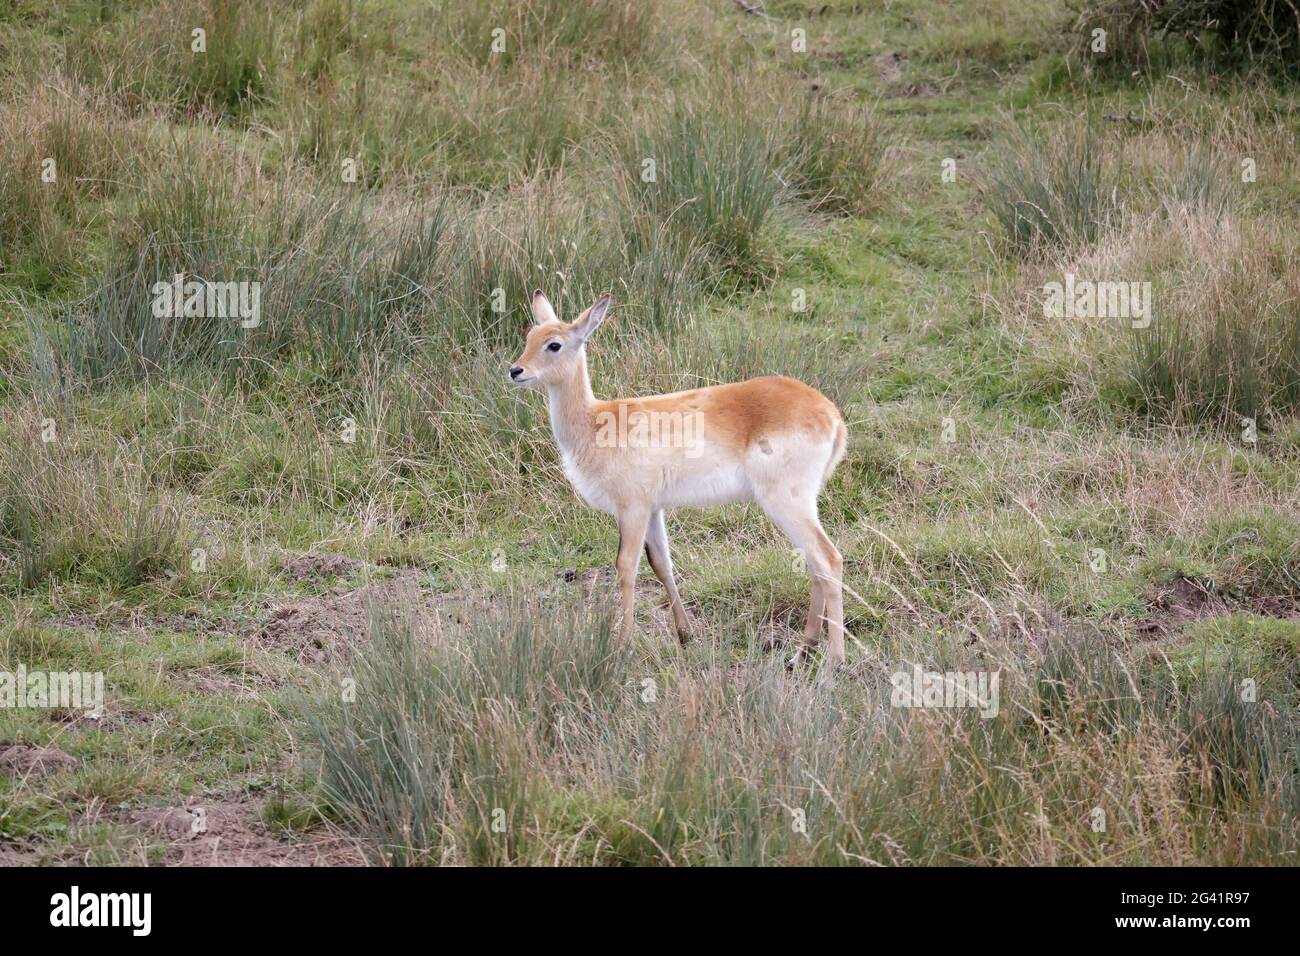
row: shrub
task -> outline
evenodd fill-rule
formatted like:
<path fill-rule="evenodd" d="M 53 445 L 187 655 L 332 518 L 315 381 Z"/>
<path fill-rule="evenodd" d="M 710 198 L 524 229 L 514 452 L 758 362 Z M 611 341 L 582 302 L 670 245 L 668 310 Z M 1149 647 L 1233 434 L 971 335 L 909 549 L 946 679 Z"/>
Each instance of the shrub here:
<path fill-rule="evenodd" d="M 1247 67 L 1255 65 L 1293 74 L 1300 70 L 1300 17 L 1292 0 L 1084 0 L 1073 26 L 1082 43 L 1091 43 L 1091 31 L 1098 28 L 1107 30 L 1107 50 L 1100 62 L 1110 62 L 1128 68 L 1150 69 L 1164 64 L 1181 51 L 1203 61 Z"/>

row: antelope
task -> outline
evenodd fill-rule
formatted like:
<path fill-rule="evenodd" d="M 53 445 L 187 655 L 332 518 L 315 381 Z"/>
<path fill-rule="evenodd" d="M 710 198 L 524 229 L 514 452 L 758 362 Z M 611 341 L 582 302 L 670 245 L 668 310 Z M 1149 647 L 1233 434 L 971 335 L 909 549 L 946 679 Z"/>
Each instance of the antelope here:
<path fill-rule="evenodd" d="M 550 422 L 565 473 L 584 503 L 614 516 L 620 534 L 616 563 L 620 639 L 627 640 L 633 633 L 634 587 L 643 544 L 652 569 L 667 592 L 678 640 L 687 642 L 691 626 L 675 582 L 664 512 L 677 507 L 698 507 L 754 500 L 793 543 L 810 573 L 810 604 L 802 644 L 791 663 L 818 645 L 824 621 L 828 638 L 827 659 L 836 664 L 845 661 L 841 555 L 821 527 L 817 501 L 823 486 L 845 454 L 846 427 L 837 406 L 809 385 L 787 377 L 773 376 L 653 396 L 602 401 L 593 396 L 585 353 L 586 343 L 606 319 L 612 298 L 606 293 L 569 324 L 561 321 L 540 288 L 531 297 L 532 326 L 527 332 L 524 350 L 508 371 L 514 385 L 546 389 Z"/>

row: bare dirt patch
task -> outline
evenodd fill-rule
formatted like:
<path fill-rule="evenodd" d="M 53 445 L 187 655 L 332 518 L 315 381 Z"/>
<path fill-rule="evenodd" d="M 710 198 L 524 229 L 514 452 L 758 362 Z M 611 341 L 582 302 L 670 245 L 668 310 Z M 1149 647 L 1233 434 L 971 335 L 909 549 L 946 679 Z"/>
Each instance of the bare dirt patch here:
<path fill-rule="evenodd" d="M 359 588 L 280 603 L 273 607 L 270 619 L 246 639 L 258 646 L 280 650 L 304 663 L 319 664 L 346 658 L 351 647 L 366 640 L 372 620 L 382 619 L 397 609 L 411 612 L 417 626 L 433 626 L 439 621 L 462 622 L 474 611 L 491 604 L 490 596 L 465 591 L 433 592 L 419 587 L 417 572 L 407 571 L 395 578 Z"/>
<path fill-rule="evenodd" d="M 898 52 L 887 52 L 873 57 L 873 62 L 880 76 L 881 80 L 890 85 L 896 85 L 902 81 L 904 76 L 903 63 L 907 54 Z"/>
<path fill-rule="evenodd" d="M 223 619 L 213 619 L 197 609 L 165 614 L 151 614 L 139 608 L 112 607 L 99 613 L 75 612 L 54 618 L 51 623 L 57 627 L 73 629 L 89 629 L 101 631 L 120 630 L 135 630 L 147 632 L 162 631 L 210 636 L 230 636 L 238 632 L 231 621 Z"/>
<path fill-rule="evenodd" d="M 1216 593 L 1208 586 L 1191 578 L 1179 576 L 1170 583 L 1154 590 L 1148 598 L 1149 615 L 1136 624 L 1138 636 L 1149 639 L 1159 638 L 1177 632 L 1192 622 L 1205 618 L 1219 616 L 1237 611 L 1247 611 L 1267 617 L 1284 618 L 1300 617 L 1300 602 L 1292 595 L 1256 595 L 1240 601 L 1233 601 Z"/>
<path fill-rule="evenodd" d="M 22 744 L 0 745 L 0 771 L 19 777 L 34 776 L 59 770 L 76 768 L 81 764 L 76 758 L 55 747 L 34 746 Z"/>
<path fill-rule="evenodd" d="M 251 699 L 257 696 L 258 688 L 226 677 L 218 673 L 204 672 L 198 672 L 193 675 L 193 684 L 194 688 L 204 693 L 229 695 L 239 699 Z M 261 681 L 266 686 L 274 686 L 274 681 Z"/>
<path fill-rule="evenodd" d="M 67 728 L 92 728 L 106 731 L 128 726 L 148 724 L 164 718 L 159 713 L 120 705 L 114 701 L 108 701 L 101 713 L 96 715 L 83 711 L 68 709 L 51 709 L 48 713 L 51 720 Z"/>
<path fill-rule="evenodd" d="M 322 554 L 308 553 L 295 557 L 284 565 L 284 575 L 295 582 L 314 578 L 324 578 L 348 575 L 362 567 L 363 563 L 357 559 L 341 554 Z"/>
<path fill-rule="evenodd" d="M 82 612 L 76 612 L 55 619 L 53 622 L 56 626 L 70 628 L 98 628 L 98 618 L 94 615 Z"/>
<path fill-rule="evenodd" d="M 164 847 L 163 864 L 175 866 L 364 866 L 367 861 L 357 841 L 331 826 L 324 825 L 287 837 L 267 826 L 258 818 L 258 805 L 250 800 L 237 798 L 212 802 L 197 800 L 178 805 L 139 808 L 125 813 L 122 821 L 138 830 L 147 844 Z"/>
<path fill-rule="evenodd" d="M 16 846 L 10 846 L 0 845 L 0 867 L 32 866 L 37 864 L 39 858 L 37 854 L 20 848 Z"/>
<path fill-rule="evenodd" d="M 940 96 L 944 91 L 934 84 L 923 80 L 907 80 L 907 62 L 908 56 L 905 52 L 891 51 L 873 57 L 872 61 L 888 96 L 906 98 L 930 98 Z"/>
<path fill-rule="evenodd" d="M 305 663 L 323 663 L 345 654 L 348 647 L 364 638 L 374 615 L 383 613 L 383 608 L 398 600 L 414 605 L 420 604 L 419 588 L 413 575 L 404 575 L 394 580 L 369 585 L 355 590 L 306 598 L 275 605 L 269 620 L 251 636 L 251 640 L 260 646 L 281 650 Z"/>

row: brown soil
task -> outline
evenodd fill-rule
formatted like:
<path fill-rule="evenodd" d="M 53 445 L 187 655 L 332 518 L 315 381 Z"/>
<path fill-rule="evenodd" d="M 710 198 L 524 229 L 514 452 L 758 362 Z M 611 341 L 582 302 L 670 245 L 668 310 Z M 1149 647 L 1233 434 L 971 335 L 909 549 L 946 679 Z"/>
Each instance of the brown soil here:
<path fill-rule="evenodd" d="M 32 746 L 23 744 L 0 745 L 0 772 L 20 777 L 34 776 L 58 770 L 79 767 L 79 761 L 65 752 L 55 747 Z"/>
<path fill-rule="evenodd" d="M 895 52 L 888 52 L 874 57 L 873 62 L 877 69 L 882 81 L 891 85 L 899 83 L 903 78 L 903 70 L 902 63 L 906 58 L 906 54 Z"/>
<path fill-rule="evenodd" d="M 0 867 L 30 866 L 36 864 L 38 858 L 36 854 L 11 846 L 0 845 Z"/>
<path fill-rule="evenodd" d="M 193 679 L 193 686 L 204 693 L 221 694 L 229 695 L 238 698 L 250 698 L 255 697 L 258 689 L 217 674 L 209 673 L 197 673 Z M 260 681 L 265 685 L 274 687 L 274 681 Z"/>
<path fill-rule="evenodd" d="M 1137 623 L 1136 628 L 1139 637 L 1155 639 L 1177 632 L 1190 623 L 1205 618 L 1223 615 L 1237 611 L 1249 611 L 1266 617 L 1289 618 L 1300 616 L 1300 603 L 1291 595 L 1258 595 L 1242 601 L 1230 601 L 1191 578 L 1180 576 L 1169 584 L 1154 590 L 1148 599 L 1149 615 Z"/>
<path fill-rule="evenodd" d="M 429 592 L 419 587 L 417 572 L 407 571 L 395 578 L 358 588 L 281 603 L 274 607 L 269 620 L 246 639 L 258 646 L 280 650 L 305 663 L 318 664 L 346 658 L 351 648 L 367 638 L 371 621 L 400 608 L 411 611 L 418 626 L 432 626 L 439 620 L 459 622 L 465 620 L 472 609 L 480 608 L 490 601 L 490 597 L 466 592 Z"/>
<path fill-rule="evenodd" d="M 286 838 L 260 821 L 257 804 L 242 797 L 219 801 L 191 800 L 182 805 L 143 808 L 127 811 L 121 820 L 139 831 L 143 842 L 165 847 L 162 864 L 176 866 L 365 866 L 366 860 L 357 841 L 327 824 Z"/>
<path fill-rule="evenodd" d="M 892 51 L 872 57 L 872 61 L 886 90 L 886 95 L 894 97 L 911 98 L 930 98 L 940 96 L 943 91 L 932 83 L 924 81 L 906 81 L 906 71 L 907 53 Z"/>
<path fill-rule="evenodd" d="M 197 609 L 167 614 L 149 614 L 140 609 L 115 608 L 98 614 L 75 612 L 53 619 L 52 623 L 59 627 L 79 629 L 86 628 L 102 631 L 126 629 L 225 636 L 235 633 L 235 628 L 230 622 L 219 620 L 209 620 Z"/>
<path fill-rule="evenodd" d="M 300 581 L 313 578 L 324 578 L 350 574 L 363 566 L 362 562 L 354 558 L 340 554 L 321 554 L 307 553 L 294 558 L 285 565 L 284 572 L 291 580 Z"/>

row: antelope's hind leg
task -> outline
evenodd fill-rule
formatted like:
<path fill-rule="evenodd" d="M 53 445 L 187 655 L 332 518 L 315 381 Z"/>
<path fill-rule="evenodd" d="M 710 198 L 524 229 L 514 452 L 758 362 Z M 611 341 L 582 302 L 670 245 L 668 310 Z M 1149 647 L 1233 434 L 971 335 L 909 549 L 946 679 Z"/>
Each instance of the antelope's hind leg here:
<path fill-rule="evenodd" d="M 834 664 L 843 663 L 845 659 L 842 586 L 842 557 L 820 525 L 815 499 L 804 495 L 796 496 L 774 492 L 758 496 L 758 502 L 770 518 L 787 536 L 802 555 L 810 578 L 810 604 L 804 632 L 804 645 L 794 658 L 795 662 L 819 643 L 822 622 L 827 623 L 827 659 Z"/>

